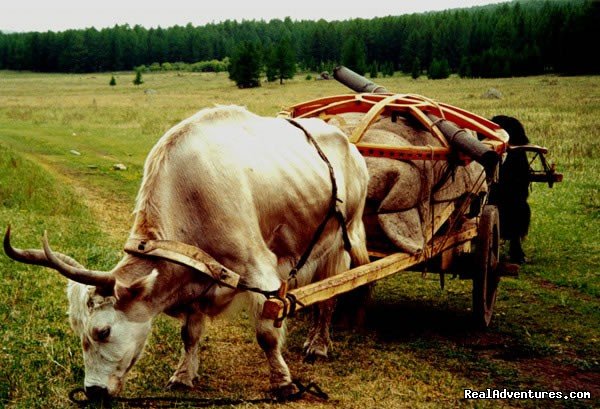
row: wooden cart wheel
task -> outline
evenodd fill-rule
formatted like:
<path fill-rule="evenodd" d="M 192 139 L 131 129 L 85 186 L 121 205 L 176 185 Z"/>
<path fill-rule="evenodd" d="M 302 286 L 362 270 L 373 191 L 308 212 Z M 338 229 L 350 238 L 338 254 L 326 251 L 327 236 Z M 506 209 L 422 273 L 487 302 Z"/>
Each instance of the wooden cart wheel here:
<path fill-rule="evenodd" d="M 496 205 L 485 205 L 482 211 L 478 226 L 478 235 L 475 239 L 476 247 L 472 294 L 473 300 L 473 313 L 476 324 L 485 329 L 490 324 L 496 299 L 498 283 L 500 279 L 497 269 L 499 257 L 499 214 Z"/>

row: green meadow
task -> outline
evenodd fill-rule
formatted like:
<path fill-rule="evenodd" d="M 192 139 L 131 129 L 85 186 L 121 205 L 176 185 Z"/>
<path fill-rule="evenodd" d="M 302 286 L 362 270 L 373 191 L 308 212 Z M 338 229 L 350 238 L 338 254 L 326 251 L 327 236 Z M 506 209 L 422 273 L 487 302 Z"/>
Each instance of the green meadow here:
<path fill-rule="evenodd" d="M 532 142 L 550 148 L 549 158 L 565 178 L 552 189 L 535 183 L 530 196 L 533 218 L 525 249 L 531 262 L 521 268 L 520 277 L 501 280 L 493 323 L 487 331 L 475 330 L 470 323 L 471 282 L 448 279 L 444 290 L 440 290 L 438 275 L 402 272 L 378 283 L 365 328 L 358 332 L 333 328 L 334 348 L 328 361 L 303 364 L 302 345 L 308 331 L 309 313 L 290 319 L 286 359 L 295 377 L 316 381 L 331 397 L 327 403 L 311 397 L 281 406 L 293 408 L 591 407 L 600 404 L 600 84 L 598 77 L 539 76 L 523 78 L 430 80 L 398 76 L 375 80 L 392 91 L 421 94 L 489 117 L 501 113 L 521 119 Z M 110 270 L 120 258 L 130 225 L 135 196 L 141 180 L 144 159 L 151 147 L 168 128 L 202 108 L 220 104 L 240 104 L 261 115 L 274 116 L 283 108 L 304 100 L 351 92 L 335 81 L 306 80 L 303 74 L 284 84 L 263 84 L 261 88 L 240 90 L 222 73 L 147 73 L 141 86 L 132 85 L 133 72 L 115 73 L 117 86 L 109 86 L 110 74 L 37 74 L 0 71 L 0 226 L 12 225 L 13 243 L 20 248 L 41 247 L 41 236 L 46 229 L 54 249 L 73 256 L 89 268 Z M 0 407 L 15 408 L 69 407 L 68 391 L 83 384 L 83 363 L 79 342 L 69 327 L 67 318 L 66 279 L 52 270 L 15 263 L 1 253 L 0 258 Z M 130 374 L 123 396 L 157 396 L 258 398 L 268 394 L 268 367 L 244 312 L 238 317 L 213 321 L 200 351 L 200 375 L 192 391 L 168 391 L 164 388 L 178 361 L 181 345 L 178 322 L 166 317 L 157 318 L 145 354 Z M 592 400 L 463 400 L 465 388 L 549 391 L 591 391 Z M 492 86 L 503 94 L 502 99 L 486 99 L 481 96 Z M 112 170 L 115 163 L 126 164 L 127 171 Z M 240 407 L 271 407 L 247 404 Z"/>

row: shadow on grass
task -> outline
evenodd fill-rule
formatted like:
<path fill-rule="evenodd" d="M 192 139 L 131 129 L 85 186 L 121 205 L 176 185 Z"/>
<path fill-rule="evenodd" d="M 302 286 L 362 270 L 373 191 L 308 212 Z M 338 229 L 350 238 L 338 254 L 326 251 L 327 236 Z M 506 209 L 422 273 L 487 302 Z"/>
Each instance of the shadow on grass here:
<path fill-rule="evenodd" d="M 375 332 L 380 340 L 384 342 L 405 341 L 412 341 L 426 336 L 453 337 L 461 337 L 472 335 L 475 330 L 470 312 L 446 308 L 438 305 L 428 305 L 422 300 L 399 300 L 395 302 L 378 302 L 367 309 L 366 329 Z"/>
<path fill-rule="evenodd" d="M 418 359 L 472 380 L 474 385 L 484 385 L 512 390 L 538 390 L 591 391 L 594 400 L 572 400 L 567 407 L 587 407 L 592 402 L 598 402 L 600 374 L 596 369 L 583 369 L 572 364 L 552 346 L 533 337 L 527 337 L 517 331 L 507 331 L 504 325 L 493 325 L 487 330 L 477 329 L 469 311 L 430 300 L 404 298 L 392 301 L 378 300 L 366 309 L 366 325 L 358 334 L 343 330 L 341 337 L 353 338 L 348 343 L 358 345 L 363 342 L 371 341 L 371 347 L 385 351 L 411 351 Z M 550 407 L 560 406 L 565 402 L 547 402 Z M 523 406 L 536 406 L 534 401 L 524 402 Z"/>

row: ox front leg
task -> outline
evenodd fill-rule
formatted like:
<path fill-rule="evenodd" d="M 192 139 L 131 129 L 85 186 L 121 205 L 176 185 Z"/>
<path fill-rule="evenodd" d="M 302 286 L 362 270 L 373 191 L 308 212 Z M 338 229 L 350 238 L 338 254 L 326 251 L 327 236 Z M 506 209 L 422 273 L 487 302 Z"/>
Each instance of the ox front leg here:
<path fill-rule="evenodd" d="M 293 394 L 298 392 L 298 388 L 293 384 L 289 369 L 283 357 L 282 352 L 283 346 L 285 342 L 285 324 L 280 328 L 276 328 L 273 321 L 260 318 L 264 301 L 263 296 L 255 296 L 253 304 L 255 308 L 254 314 L 255 320 L 257 341 L 265 353 L 270 369 L 270 382 L 272 391 L 277 398 L 284 399 Z"/>
<path fill-rule="evenodd" d="M 187 315 L 184 320 L 181 330 L 181 336 L 184 345 L 181 358 L 177 369 L 174 374 L 170 379 L 167 386 L 169 388 L 187 387 L 192 388 L 194 380 L 197 378 L 199 365 L 198 356 L 198 345 L 206 326 L 206 315 L 201 312 L 197 311 Z"/>

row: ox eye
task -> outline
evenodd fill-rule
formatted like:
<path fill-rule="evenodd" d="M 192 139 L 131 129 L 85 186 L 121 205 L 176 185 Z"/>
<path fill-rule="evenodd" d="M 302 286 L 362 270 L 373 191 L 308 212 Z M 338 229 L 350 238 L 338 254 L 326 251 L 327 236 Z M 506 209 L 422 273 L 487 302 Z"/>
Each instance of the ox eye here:
<path fill-rule="evenodd" d="M 97 341 L 99 342 L 103 342 L 107 340 L 109 338 L 111 330 L 110 326 L 104 326 L 106 327 L 98 328 L 94 328 L 92 331 L 92 338 Z"/>

